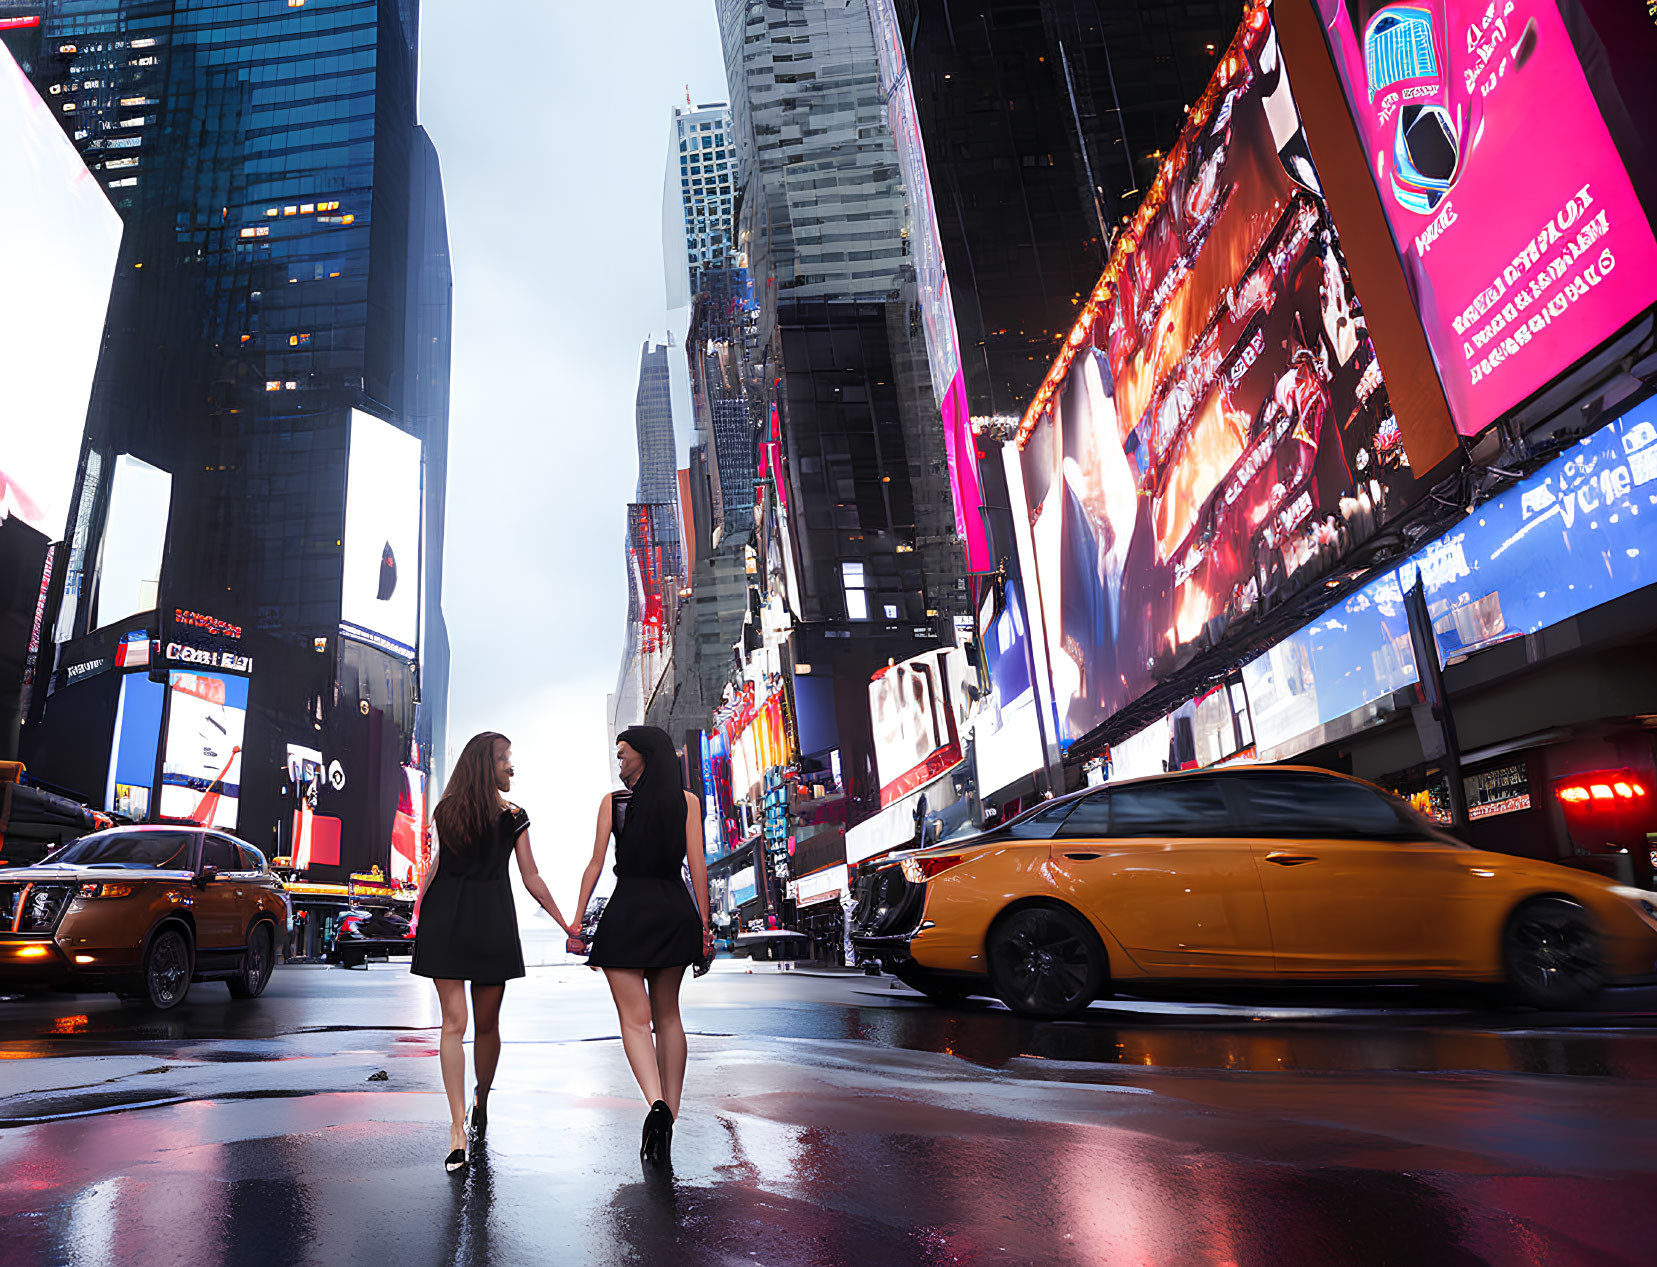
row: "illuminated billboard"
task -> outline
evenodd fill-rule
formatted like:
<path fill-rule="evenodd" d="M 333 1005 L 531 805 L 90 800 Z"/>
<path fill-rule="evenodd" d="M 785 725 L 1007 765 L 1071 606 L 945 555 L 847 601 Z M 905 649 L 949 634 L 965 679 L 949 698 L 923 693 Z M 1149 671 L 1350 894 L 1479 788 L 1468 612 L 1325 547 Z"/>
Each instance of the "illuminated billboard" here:
<path fill-rule="evenodd" d="M 241 767 L 248 694 L 248 678 L 228 675 L 173 670 L 168 673 L 166 737 L 163 759 L 160 817 L 233 830 L 237 827 Z"/>
<path fill-rule="evenodd" d="M 165 687 L 144 674 L 128 673 L 122 678 L 118 703 L 104 808 L 137 821 L 147 820 L 150 810 L 161 731 Z"/>
<path fill-rule="evenodd" d="M 6 48 L 0 45 L 0 242 L 7 243 L 3 302 L 0 311 L 0 517 L 16 516 L 54 542 L 64 537 L 122 230 L 122 221 L 60 127 Z"/>
<path fill-rule="evenodd" d="M 1657 582 L 1657 400 L 1647 400 L 1489 502 L 1398 567 L 1389 570 L 1243 668 L 1256 741 L 1262 751 L 1279 758 L 1311 731 L 1374 703 L 1417 680 L 1403 593 L 1421 574 L 1441 660 L 1447 664 L 1502 641 L 1537 631 Z"/>
<path fill-rule="evenodd" d="M 941 413 L 957 531 L 963 545 L 969 572 L 985 572 L 995 567 L 982 514 L 983 498 L 953 309 L 953 300 L 938 228 L 925 151 L 894 0 L 870 0 L 869 9 L 875 33 L 881 87 L 887 101 L 888 117 L 909 211 L 912 263 L 935 401 Z"/>
<path fill-rule="evenodd" d="M 957 691 L 950 682 L 951 651 L 932 651 L 889 666 L 874 674 L 868 689 L 877 773 L 881 786 L 881 805 L 888 806 L 961 761 L 960 722 Z"/>
<path fill-rule="evenodd" d="M 1460 433 L 1474 435 L 1602 342 L 1657 300 L 1657 243 L 1583 67 L 1573 36 L 1597 63 L 1607 56 L 1578 4 L 1566 3 L 1577 24 L 1569 30 L 1556 0 L 1441 0 L 1315 0 L 1328 44 Z M 1645 57 L 1657 46 L 1647 28 Z"/>
<path fill-rule="evenodd" d="M 157 610 L 160 575 L 170 510 L 172 475 L 128 454 L 120 454 L 114 466 L 105 531 L 103 535 L 92 627 L 99 628 L 134 614 Z"/>
<path fill-rule="evenodd" d="M 421 565 L 422 456 L 419 439 L 372 415 L 352 409 L 343 546 L 341 633 L 412 660 L 418 638 Z"/>
<path fill-rule="evenodd" d="M 1073 742 L 1224 638 L 1229 624 L 1327 574 L 1343 557 L 1429 491 L 1429 467 L 1460 460 L 1448 419 L 1416 419 L 1405 429 L 1396 417 L 1308 148 L 1267 6 L 1252 8 L 1136 215 L 1119 236 L 1107 269 L 1019 428 L 1019 461 L 1028 510 L 1018 523 L 1031 598 L 1038 597 L 1061 745 Z"/>
<path fill-rule="evenodd" d="M 976 783 L 980 794 L 989 797 L 1043 766 L 1043 744 L 1038 714 L 1039 704 L 1030 668 L 1029 632 L 1022 591 L 1017 582 L 1009 579 L 1005 585 L 999 609 L 987 609 L 981 622 L 980 639 L 992 688 L 971 721 Z"/>

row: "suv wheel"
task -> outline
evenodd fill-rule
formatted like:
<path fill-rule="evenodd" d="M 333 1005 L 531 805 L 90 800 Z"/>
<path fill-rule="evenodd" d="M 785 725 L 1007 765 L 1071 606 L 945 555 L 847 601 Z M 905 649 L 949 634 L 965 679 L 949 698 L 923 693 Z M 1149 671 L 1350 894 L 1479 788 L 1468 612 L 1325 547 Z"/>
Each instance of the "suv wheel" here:
<path fill-rule="evenodd" d="M 178 1005 L 188 994 L 193 968 L 191 943 L 185 932 L 176 925 L 170 925 L 160 930 L 152 939 L 144 959 L 143 980 L 145 995 L 152 1006 L 159 1010 L 168 1010 Z"/>
<path fill-rule="evenodd" d="M 1109 971 L 1105 953 L 1092 929 L 1082 917 L 1065 907 L 1033 906 L 1019 909 L 999 920 L 990 931 L 987 947 L 988 968 L 995 991 L 1011 1010 L 1022 1015 L 1050 1020 L 1079 1013 L 1103 991 Z"/>
<path fill-rule="evenodd" d="M 1586 911 L 1577 903 L 1561 898 L 1540 898 L 1521 905 L 1508 922 L 1503 938 L 1503 962 L 1508 990 L 1515 1001 L 1542 1009 L 1575 1009 L 1586 1005 L 1603 990 L 1606 980 L 1599 939 Z"/>
<path fill-rule="evenodd" d="M 227 983 L 230 994 L 237 999 L 257 998 L 266 989 L 274 964 L 274 935 L 270 924 L 261 921 L 251 931 L 248 948 L 242 959 L 238 975 L 229 979 Z"/>

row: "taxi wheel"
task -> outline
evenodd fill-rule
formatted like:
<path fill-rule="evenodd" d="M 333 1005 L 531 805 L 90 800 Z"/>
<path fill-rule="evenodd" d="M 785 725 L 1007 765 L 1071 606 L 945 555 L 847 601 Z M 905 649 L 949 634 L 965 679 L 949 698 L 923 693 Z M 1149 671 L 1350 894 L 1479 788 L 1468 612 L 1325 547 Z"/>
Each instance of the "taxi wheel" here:
<path fill-rule="evenodd" d="M 1104 989 L 1109 971 L 1106 955 L 1094 931 L 1082 917 L 1068 908 L 1046 905 L 1023 907 L 1000 918 L 990 931 L 987 947 L 988 968 L 995 992 L 1014 1013 L 1048 1020 L 1081 1013 Z"/>
<path fill-rule="evenodd" d="M 274 963 L 274 934 L 270 924 L 261 922 L 251 932 L 247 951 L 243 957 L 238 975 L 228 979 L 227 986 L 232 997 L 239 999 L 256 998 L 262 993 L 268 983 Z"/>
<path fill-rule="evenodd" d="M 193 969 L 191 944 L 188 937 L 180 927 L 169 925 L 155 934 L 145 955 L 143 977 L 145 995 L 152 1006 L 159 1010 L 168 1010 L 182 1002 L 188 993 Z"/>
<path fill-rule="evenodd" d="M 1508 922 L 1503 941 L 1503 962 L 1508 991 L 1517 1002 L 1548 1010 L 1581 1008 L 1590 1002 L 1604 989 L 1606 977 L 1598 935 L 1584 907 L 1563 898 L 1540 898 L 1521 905 Z"/>

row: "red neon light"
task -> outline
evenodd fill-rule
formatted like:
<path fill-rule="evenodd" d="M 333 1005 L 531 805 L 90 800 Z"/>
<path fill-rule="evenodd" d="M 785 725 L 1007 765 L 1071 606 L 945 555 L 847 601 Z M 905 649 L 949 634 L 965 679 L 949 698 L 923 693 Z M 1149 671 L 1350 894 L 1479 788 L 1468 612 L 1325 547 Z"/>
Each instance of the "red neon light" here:
<path fill-rule="evenodd" d="M 1615 777 L 1620 771 L 1595 777 L 1591 776 L 1582 781 L 1564 784 L 1556 789 L 1556 795 L 1560 801 L 1570 805 L 1592 804 L 1597 808 L 1602 803 L 1613 805 L 1619 801 L 1635 801 L 1647 797 L 1647 790 L 1641 782 L 1629 777 Z"/>
<path fill-rule="evenodd" d="M 40 24 L 41 18 L 37 15 L 24 17 L 0 18 L 0 30 L 30 28 L 36 27 Z"/>

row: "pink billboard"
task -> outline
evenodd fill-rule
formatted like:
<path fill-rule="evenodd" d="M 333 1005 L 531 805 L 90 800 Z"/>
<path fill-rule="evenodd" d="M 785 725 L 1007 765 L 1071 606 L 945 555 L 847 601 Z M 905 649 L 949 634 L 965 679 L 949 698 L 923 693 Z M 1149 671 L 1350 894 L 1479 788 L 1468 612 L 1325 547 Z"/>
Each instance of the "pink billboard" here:
<path fill-rule="evenodd" d="M 1603 117 L 1555 0 L 1314 0 L 1460 434 L 1473 436 L 1628 323 L 1657 298 L 1657 242 Z"/>

